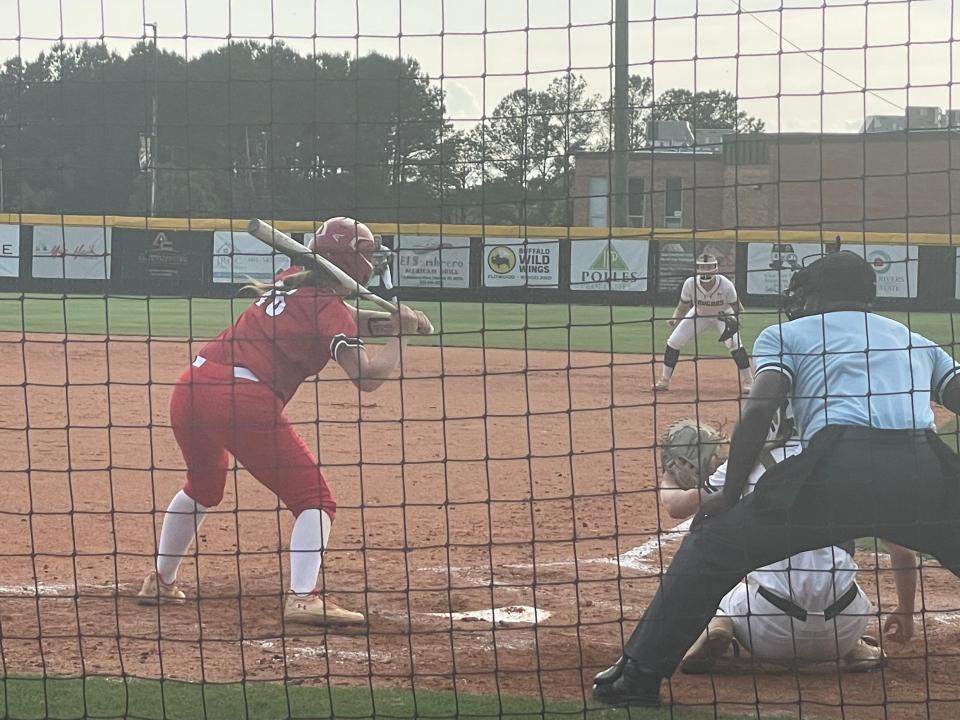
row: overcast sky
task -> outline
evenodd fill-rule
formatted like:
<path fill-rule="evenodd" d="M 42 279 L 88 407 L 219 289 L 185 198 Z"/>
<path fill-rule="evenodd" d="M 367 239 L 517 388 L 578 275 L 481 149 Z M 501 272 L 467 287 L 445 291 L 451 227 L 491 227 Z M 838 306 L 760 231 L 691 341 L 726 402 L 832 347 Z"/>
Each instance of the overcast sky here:
<path fill-rule="evenodd" d="M 0 55 L 33 57 L 61 36 L 69 42 L 101 38 L 122 53 L 143 36 L 143 21 L 157 21 L 163 47 L 194 56 L 223 44 L 226 38 L 279 38 L 301 50 L 414 56 L 446 92 L 449 116 L 457 124 L 472 125 L 506 93 L 525 84 L 539 89 L 568 68 L 585 75 L 594 91 L 606 97 L 612 88 L 613 0 L 0 0 Z M 960 68 L 960 47 L 950 38 L 960 36 L 960 0 L 824 0 L 630 0 L 630 71 L 653 77 L 657 94 L 671 87 L 732 90 L 740 97 L 742 109 L 765 120 L 769 131 L 858 130 L 865 114 L 900 114 L 907 104 L 960 108 L 960 96 L 955 97 Z"/>

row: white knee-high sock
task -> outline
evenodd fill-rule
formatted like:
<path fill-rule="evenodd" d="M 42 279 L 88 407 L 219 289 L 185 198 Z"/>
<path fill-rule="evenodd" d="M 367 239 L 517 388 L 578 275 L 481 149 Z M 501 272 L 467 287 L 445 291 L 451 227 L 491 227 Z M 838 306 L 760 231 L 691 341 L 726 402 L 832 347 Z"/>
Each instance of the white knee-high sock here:
<path fill-rule="evenodd" d="M 290 590 L 298 594 L 306 594 L 315 590 L 318 576 L 322 565 L 322 553 L 326 548 L 332 524 L 330 517 L 320 509 L 309 509 L 300 513 L 293 526 L 290 544 Z"/>
<path fill-rule="evenodd" d="M 173 583 L 176 579 L 179 567 L 183 558 L 193 541 L 197 532 L 205 517 L 208 508 L 196 502 L 181 489 L 172 499 L 165 514 L 160 537 L 156 566 L 159 577 L 166 583 Z"/>

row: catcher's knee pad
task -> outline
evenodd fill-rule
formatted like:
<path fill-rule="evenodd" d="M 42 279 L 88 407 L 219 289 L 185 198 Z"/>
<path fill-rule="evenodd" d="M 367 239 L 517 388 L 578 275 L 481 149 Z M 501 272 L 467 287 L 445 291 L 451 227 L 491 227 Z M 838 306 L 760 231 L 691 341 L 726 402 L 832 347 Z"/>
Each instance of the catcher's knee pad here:
<path fill-rule="evenodd" d="M 731 352 L 731 356 L 739 369 L 744 370 L 750 367 L 749 357 L 745 348 L 739 347 Z"/>
<path fill-rule="evenodd" d="M 669 368 L 673 368 L 676 366 L 679 359 L 680 351 L 668 345 L 667 345 L 664 351 L 663 360 L 663 364 Z"/>

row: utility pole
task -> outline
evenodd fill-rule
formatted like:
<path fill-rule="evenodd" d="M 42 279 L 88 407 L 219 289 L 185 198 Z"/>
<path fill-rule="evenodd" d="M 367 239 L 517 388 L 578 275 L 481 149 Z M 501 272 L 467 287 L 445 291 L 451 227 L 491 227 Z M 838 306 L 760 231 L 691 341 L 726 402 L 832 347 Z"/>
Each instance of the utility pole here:
<path fill-rule="evenodd" d="M 159 91 L 158 54 L 158 26 L 156 22 L 144 23 L 144 27 L 151 27 L 153 39 L 153 83 L 150 142 L 149 155 L 150 188 L 149 199 L 149 209 L 148 214 L 151 216 L 155 215 L 156 207 L 158 143 L 158 95 Z"/>
<path fill-rule="evenodd" d="M 615 10 L 614 105 L 614 154 L 612 168 L 612 225 L 616 227 L 627 227 L 627 167 L 630 130 L 629 95 L 629 0 L 616 0 Z"/>

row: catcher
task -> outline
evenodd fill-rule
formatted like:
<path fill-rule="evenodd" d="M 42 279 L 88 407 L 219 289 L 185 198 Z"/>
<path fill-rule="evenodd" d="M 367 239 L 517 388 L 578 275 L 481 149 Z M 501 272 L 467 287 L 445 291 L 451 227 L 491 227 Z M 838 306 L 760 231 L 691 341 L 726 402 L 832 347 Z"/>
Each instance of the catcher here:
<path fill-rule="evenodd" d="M 711 329 L 720 333 L 718 339 L 727 347 L 738 369 L 740 376 L 741 394 L 745 396 L 749 394 L 752 384 L 752 374 L 748 355 L 740 340 L 739 327 L 739 315 L 744 309 L 733 283 L 719 272 L 719 265 L 716 257 L 709 254 L 702 254 L 696 257 L 696 277 L 688 277 L 682 287 L 679 302 L 667 324 L 674 329 L 667 341 L 663 356 L 662 378 L 653 386 L 654 391 L 667 391 L 681 350 L 694 336 Z"/>
<path fill-rule="evenodd" d="M 685 673 L 708 673 L 734 642 L 749 651 L 755 660 L 776 663 L 838 661 L 841 672 L 864 672 L 881 667 L 884 656 L 875 639 L 863 635 L 872 613 L 871 603 L 856 582 L 857 565 L 854 559 L 854 543 L 806 551 L 752 572 L 721 600 L 718 613 L 687 653 L 679 668 Z M 661 463 L 663 471 L 660 498 L 672 518 L 689 518 L 699 510 L 701 494 L 721 491 L 726 476 L 726 463 L 721 463 L 719 449 L 726 439 L 708 424 L 685 420 L 671 426 L 662 444 Z M 885 621 L 886 636 L 903 642 L 913 635 L 913 615 L 917 576 L 915 553 L 887 541 L 897 587 L 899 608 Z M 802 451 L 788 404 L 783 406 L 774 418 L 759 464 L 753 469 L 746 492 L 750 492 L 768 468 Z"/>
<path fill-rule="evenodd" d="M 294 268 L 279 273 L 273 285 L 252 284 L 260 296 L 231 325 L 205 346 L 175 384 L 171 399 L 171 426 L 188 468 L 186 483 L 169 504 L 161 530 L 155 570 L 146 577 L 138 597 L 142 605 L 183 601 L 186 594 L 176 585 L 179 566 L 208 510 L 222 500 L 228 469 L 228 452 L 281 500 L 296 517 L 290 540 L 290 590 L 284 607 L 284 620 L 315 625 L 363 626 L 364 615 L 343 608 L 319 593 L 317 583 L 337 504 L 312 453 L 282 412 L 302 382 L 321 371 L 331 359 L 338 363 L 361 392 L 373 391 L 389 378 L 399 363 L 405 335 L 432 333 L 432 326 L 424 314 L 401 305 L 395 314 L 352 309 L 344 303 L 345 291 L 322 270 Z M 360 284 L 365 284 L 373 272 L 376 243 L 369 227 L 350 218 L 338 217 L 325 221 L 307 246 L 333 262 Z M 368 353 L 360 336 L 387 336 L 386 344 L 373 356 Z"/>

